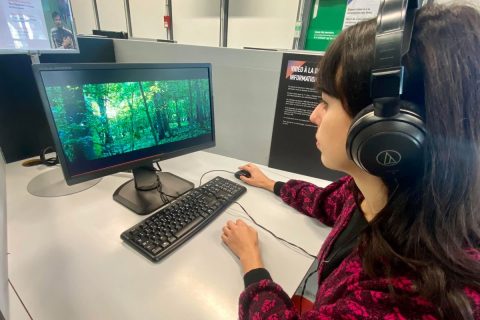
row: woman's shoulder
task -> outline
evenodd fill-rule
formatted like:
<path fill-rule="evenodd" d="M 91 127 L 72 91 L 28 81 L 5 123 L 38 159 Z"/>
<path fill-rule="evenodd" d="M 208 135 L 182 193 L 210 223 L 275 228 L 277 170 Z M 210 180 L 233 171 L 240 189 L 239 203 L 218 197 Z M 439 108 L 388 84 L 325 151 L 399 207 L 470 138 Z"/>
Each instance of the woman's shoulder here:
<path fill-rule="evenodd" d="M 363 269 L 361 259 L 357 254 L 352 254 L 344 260 L 342 264 L 328 277 L 320 285 L 316 303 L 318 309 L 322 309 L 322 306 L 331 305 L 346 312 L 350 306 L 363 309 L 365 314 L 381 316 L 381 317 L 388 316 L 394 311 L 395 315 L 410 319 L 411 318 L 418 318 L 419 315 L 433 315 L 435 312 L 435 306 L 431 303 L 415 294 L 414 285 L 413 280 L 406 276 L 387 279 L 385 278 L 372 278 L 368 277 Z M 396 297 L 392 296 L 392 289 L 396 292 Z"/>
<path fill-rule="evenodd" d="M 347 257 L 337 269 L 320 284 L 316 305 L 331 305 L 343 300 L 348 301 L 352 301 L 360 305 L 367 310 L 372 309 L 382 309 L 382 306 L 394 306 L 397 311 L 408 318 L 417 318 L 415 316 L 429 314 L 436 315 L 436 306 L 430 301 L 419 295 L 416 289 L 414 277 L 407 275 L 388 278 L 372 278 L 368 276 L 363 268 L 362 262 L 358 253 L 353 253 Z M 465 287 L 464 291 L 471 304 L 474 315 L 474 319 L 480 319 L 480 291 L 470 287 Z M 476 249 L 476 253 L 480 260 L 480 251 Z M 392 288 L 396 294 L 392 296 Z"/>

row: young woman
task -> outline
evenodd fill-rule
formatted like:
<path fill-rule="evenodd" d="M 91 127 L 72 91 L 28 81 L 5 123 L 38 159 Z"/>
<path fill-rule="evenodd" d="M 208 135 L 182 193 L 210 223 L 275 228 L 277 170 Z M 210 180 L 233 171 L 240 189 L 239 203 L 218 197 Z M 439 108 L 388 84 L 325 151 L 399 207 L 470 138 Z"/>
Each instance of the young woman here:
<path fill-rule="evenodd" d="M 241 220 L 229 221 L 223 229 L 222 239 L 239 258 L 243 269 L 246 288 L 240 298 L 239 319 L 443 319 L 480 319 L 480 23 L 480 13 L 473 8 L 459 5 L 449 7 L 429 5 L 417 11 L 410 49 L 403 61 L 409 76 L 404 86 L 403 99 L 412 101 L 422 106 L 420 112 L 425 122 L 426 132 L 422 169 L 412 177 L 397 180 L 377 177 L 364 171 L 348 158 L 345 148 L 348 130 L 354 117 L 372 102 L 369 95 L 369 84 L 375 45 L 376 21 L 372 20 L 358 24 L 344 31 L 332 44 L 321 61 L 318 79 L 322 100 L 310 116 L 310 120 L 317 125 L 316 140 L 323 164 L 329 168 L 345 172 L 348 176 L 322 189 L 303 181 L 273 182 L 251 163 L 240 168 L 250 172 L 251 178 L 241 177 L 245 183 L 273 191 L 293 207 L 333 228 L 319 253 L 318 290 L 313 308 L 299 315 L 288 295 L 273 281 L 263 265 L 256 231 Z"/>

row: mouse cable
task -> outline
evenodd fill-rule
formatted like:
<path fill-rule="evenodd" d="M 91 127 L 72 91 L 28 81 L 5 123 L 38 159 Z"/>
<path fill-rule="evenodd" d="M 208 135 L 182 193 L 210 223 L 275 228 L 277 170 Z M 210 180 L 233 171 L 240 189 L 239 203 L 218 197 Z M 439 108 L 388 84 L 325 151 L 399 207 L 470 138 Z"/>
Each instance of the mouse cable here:
<path fill-rule="evenodd" d="M 212 170 L 205 172 L 200 178 L 199 186 L 203 185 L 202 184 L 202 180 L 205 175 L 212 172 L 225 172 L 229 173 L 234 174 L 234 172 L 226 170 Z"/>
<path fill-rule="evenodd" d="M 275 238 L 302 251 L 303 252 L 307 255 L 315 259 L 316 259 L 316 256 L 311 254 L 301 247 L 278 236 L 271 231 L 269 230 L 265 227 L 256 222 L 256 221 L 246 210 L 240 203 L 235 201 L 234 203 L 238 204 L 246 214 L 253 223 L 270 234 Z M 205 175 L 212 172 L 225 172 L 233 174 L 235 173 L 230 171 L 224 170 L 211 170 L 206 172 L 201 176 L 199 186 L 203 185 L 202 184 L 202 180 Z M 212 194 L 215 198 L 220 199 L 213 192 Z"/>
<path fill-rule="evenodd" d="M 311 254 L 301 247 L 293 243 L 278 236 L 274 233 L 265 227 L 258 223 L 256 221 L 247 211 L 239 202 L 235 201 L 234 203 L 238 204 L 245 213 L 253 223 L 270 234 L 275 238 L 283 242 L 300 250 L 307 255 L 315 259 L 317 258 L 316 256 Z"/>
<path fill-rule="evenodd" d="M 254 220 L 254 219 L 239 202 L 233 202 L 237 204 L 238 204 L 251 220 L 253 223 L 267 232 L 277 239 L 300 250 L 309 256 L 316 260 L 318 257 L 311 254 L 304 249 L 299 246 L 288 241 L 276 235 L 271 231 L 261 225 Z M 307 283 L 311 276 L 317 273 L 318 272 L 318 268 L 309 273 L 306 277 L 302 287 L 300 299 L 299 314 L 301 315 L 302 312 L 303 300 Z"/>

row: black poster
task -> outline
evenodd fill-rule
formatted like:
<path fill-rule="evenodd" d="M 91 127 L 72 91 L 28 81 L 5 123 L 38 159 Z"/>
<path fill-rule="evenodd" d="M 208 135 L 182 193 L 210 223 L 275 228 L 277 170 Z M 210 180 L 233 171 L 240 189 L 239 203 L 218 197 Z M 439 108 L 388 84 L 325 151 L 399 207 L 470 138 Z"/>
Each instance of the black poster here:
<path fill-rule="evenodd" d="M 340 172 L 330 170 L 323 166 L 320 159 L 320 152 L 317 148 L 315 138 L 316 126 L 309 121 L 309 117 L 319 101 L 319 95 L 315 88 L 315 82 L 318 64 L 321 56 L 315 55 L 292 53 L 284 53 L 280 77 L 273 131 L 269 162 L 270 167 L 333 181 L 344 175 Z"/>

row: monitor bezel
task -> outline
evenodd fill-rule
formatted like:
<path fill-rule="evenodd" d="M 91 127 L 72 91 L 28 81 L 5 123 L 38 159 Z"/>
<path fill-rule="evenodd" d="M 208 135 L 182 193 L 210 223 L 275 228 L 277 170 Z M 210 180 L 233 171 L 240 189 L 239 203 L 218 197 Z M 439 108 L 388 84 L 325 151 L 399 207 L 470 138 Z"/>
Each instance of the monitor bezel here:
<path fill-rule="evenodd" d="M 212 74 L 212 65 L 209 63 L 49 63 L 47 64 L 36 64 L 32 66 L 34 75 L 53 140 L 55 149 L 57 153 L 64 177 L 68 185 L 71 185 L 102 177 L 141 166 L 150 165 L 154 162 L 172 158 L 213 147 L 216 145 L 214 108 Z M 134 161 L 126 162 L 73 176 L 70 172 L 60 139 L 57 133 L 56 126 L 51 110 L 50 105 L 41 73 L 51 71 L 71 70 L 106 69 L 153 69 L 171 69 L 202 68 L 207 69 L 208 73 L 212 130 L 211 132 L 212 140 L 193 146 L 173 151 L 157 154 L 141 159 Z"/>

